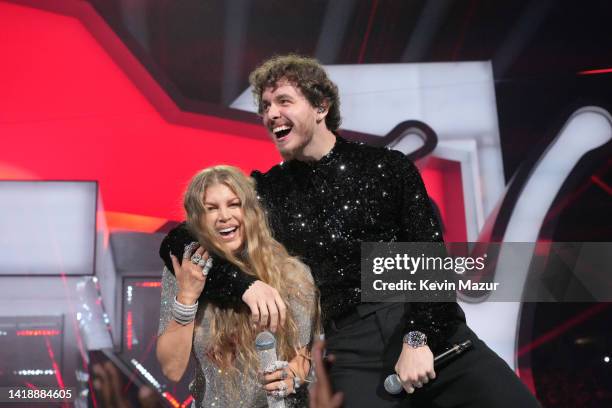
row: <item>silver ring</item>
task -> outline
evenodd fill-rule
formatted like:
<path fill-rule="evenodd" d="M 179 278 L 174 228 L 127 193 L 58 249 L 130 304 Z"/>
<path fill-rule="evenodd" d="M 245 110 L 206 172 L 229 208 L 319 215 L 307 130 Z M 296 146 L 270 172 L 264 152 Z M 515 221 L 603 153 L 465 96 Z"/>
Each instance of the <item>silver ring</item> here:
<path fill-rule="evenodd" d="M 296 377 L 293 377 L 294 391 L 300 388 L 301 384 L 301 380 L 298 376 L 294 376 Z"/>
<path fill-rule="evenodd" d="M 191 258 L 191 262 L 195 265 L 196 265 L 202 260 L 202 256 L 201 255 L 196 253 Z"/>
<path fill-rule="evenodd" d="M 195 241 L 194 241 L 184 246 L 186 247 L 184 247 L 183 259 L 187 259 L 191 256 L 191 252 L 200 245 L 199 244 L 199 243 Z"/>
<path fill-rule="evenodd" d="M 203 268 L 202 272 L 203 276 L 207 276 L 209 274 L 210 270 L 212 267 L 213 266 L 207 263 Z"/>
<path fill-rule="evenodd" d="M 198 266 L 204 268 L 207 263 L 207 261 L 204 261 L 202 258 L 197 264 Z"/>
<path fill-rule="evenodd" d="M 282 380 L 286 379 L 288 377 L 288 373 L 284 370 L 282 372 L 281 370 L 280 379 Z"/>
<path fill-rule="evenodd" d="M 279 391 L 283 391 L 287 390 L 288 386 L 284 381 L 281 381 L 279 384 L 278 388 L 276 389 Z"/>

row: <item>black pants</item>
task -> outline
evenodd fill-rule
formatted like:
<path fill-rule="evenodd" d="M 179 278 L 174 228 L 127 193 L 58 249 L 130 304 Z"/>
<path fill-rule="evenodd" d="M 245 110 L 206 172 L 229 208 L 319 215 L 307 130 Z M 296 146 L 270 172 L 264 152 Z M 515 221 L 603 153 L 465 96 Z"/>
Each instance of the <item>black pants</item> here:
<path fill-rule="evenodd" d="M 403 334 L 401 322 L 404 314 L 404 304 L 391 304 L 387 307 L 376 311 L 356 321 L 338 329 L 334 323 L 328 326 L 325 333 L 328 352 L 336 355 L 336 361 L 332 367 L 330 374 L 334 389 L 344 393 L 344 407 L 350 408 L 419 407 L 519 408 L 539 407 L 538 402 L 506 363 L 490 349 L 469 329 L 465 323 L 461 323 L 456 333 L 451 338 L 452 343 L 471 339 L 473 344 L 472 348 L 440 368 L 436 369 L 436 379 L 430 382 L 410 396 L 404 392 L 394 397 L 384 390 L 383 383 L 387 375 L 394 373 L 394 367 L 401 351 Z"/>

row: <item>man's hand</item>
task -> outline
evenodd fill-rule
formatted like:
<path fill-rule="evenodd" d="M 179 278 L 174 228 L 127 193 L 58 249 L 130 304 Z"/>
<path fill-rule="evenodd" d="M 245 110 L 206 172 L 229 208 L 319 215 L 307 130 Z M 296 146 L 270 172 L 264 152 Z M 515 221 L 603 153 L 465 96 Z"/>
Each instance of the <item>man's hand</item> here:
<path fill-rule="evenodd" d="M 276 332 L 278 325 L 284 326 L 286 318 L 286 306 L 284 302 L 281 298 L 277 290 L 266 284 L 260 281 L 256 281 L 244 292 L 242 299 L 248 306 L 251 310 L 253 323 L 259 326 L 259 329 L 269 328 L 272 332 Z"/>
<path fill-rule="evenodd" d="M 403 344 L 403 348 L 399 358 L 395 366 L 395 370 L 399 377 L 405 390 L 409 394 L 414 392 L 415 388 L 419 388 L 436 377 L 434 367 L 433 355 L 429 347 L 425 346 L 414 348 L 407 344 Z"/>

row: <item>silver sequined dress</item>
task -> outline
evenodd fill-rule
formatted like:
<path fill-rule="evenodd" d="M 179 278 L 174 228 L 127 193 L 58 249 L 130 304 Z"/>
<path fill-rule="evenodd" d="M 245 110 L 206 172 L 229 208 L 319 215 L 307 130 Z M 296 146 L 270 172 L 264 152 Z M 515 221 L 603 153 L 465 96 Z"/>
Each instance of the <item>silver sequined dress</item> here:
<path fill-rule="evenodd" d="M 205 353 L 210 347 L 209 329 L 212 317 L 209 308 L 200 300 L 194 331 L 192 353 L 197 363 L 195 377 L 190 386 L 190 390 L 195 399 L 194 406 L 199 407 L 231 408 L 236 407 L 267 407 L 266 395 L 255 378 L 240 374 L 239 381 L 242 385 L 236 394 L 239 398 L 235 401 L 226 396 L 222 382 L 223 378 L 218 367 L 211 362 Z M 312 339 L 314 296 L 309 298 L 313 300 L 308 308 L 291 298 L 286 300 L 298 327 L 300 346 L 309 345 Z M 177 290 L 176 277 L 165 267 L 162 278 L 162 286 L 160 320 L 158 335 L 163 333 L 172 317 L 171 309 Z M 292 407 L 302 406 L 300 402 L 286 399 L 286 407 Z"/>

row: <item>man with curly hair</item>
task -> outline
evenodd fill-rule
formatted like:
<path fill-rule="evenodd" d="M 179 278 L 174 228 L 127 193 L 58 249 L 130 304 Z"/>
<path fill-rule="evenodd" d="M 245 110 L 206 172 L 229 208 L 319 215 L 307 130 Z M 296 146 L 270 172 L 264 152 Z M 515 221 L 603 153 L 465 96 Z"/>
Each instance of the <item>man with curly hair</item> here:
<path fill-rule="evenodd" d="M 275 57 L 263 63 L 249 77 L 263 124 L 285 161 L 264 173 L 253 171 L 259 197 L 266 208 L 275 237 L 310 267 L 321 296 L 322 319 L 328 350 L 337 357 L 330 374 L 334 389 L 344 392 L 345 407 L 439 406 L 444 407 L 536 407 L 537 402 L 508 366 L 467 327 L 464 315 L 454 298 L 447 302 L 379 303 L 361 303 L 360 242 L 442 242 L 442 234 L 418 170 L 401 152 L 349 142 L 338 135 L 341 120 L 338 90 L 317 60 L 294 55 Z M 282 322 L 285 309 L 282 300 L 263 283 L 223 262 L 216 262 L 209 276 L 204 296 L 221 305 L 237 307 L 246 302 L 259 324 L 273 327 Z M 468 339 L 474 343 L 472 349 L 438 371 L 434 371 L 433 354 L 445 350 L 449 345 Z M 382 388 L 385 377 L 394 371 L 399 375 L 406 393 L 391 396 Z"/>

